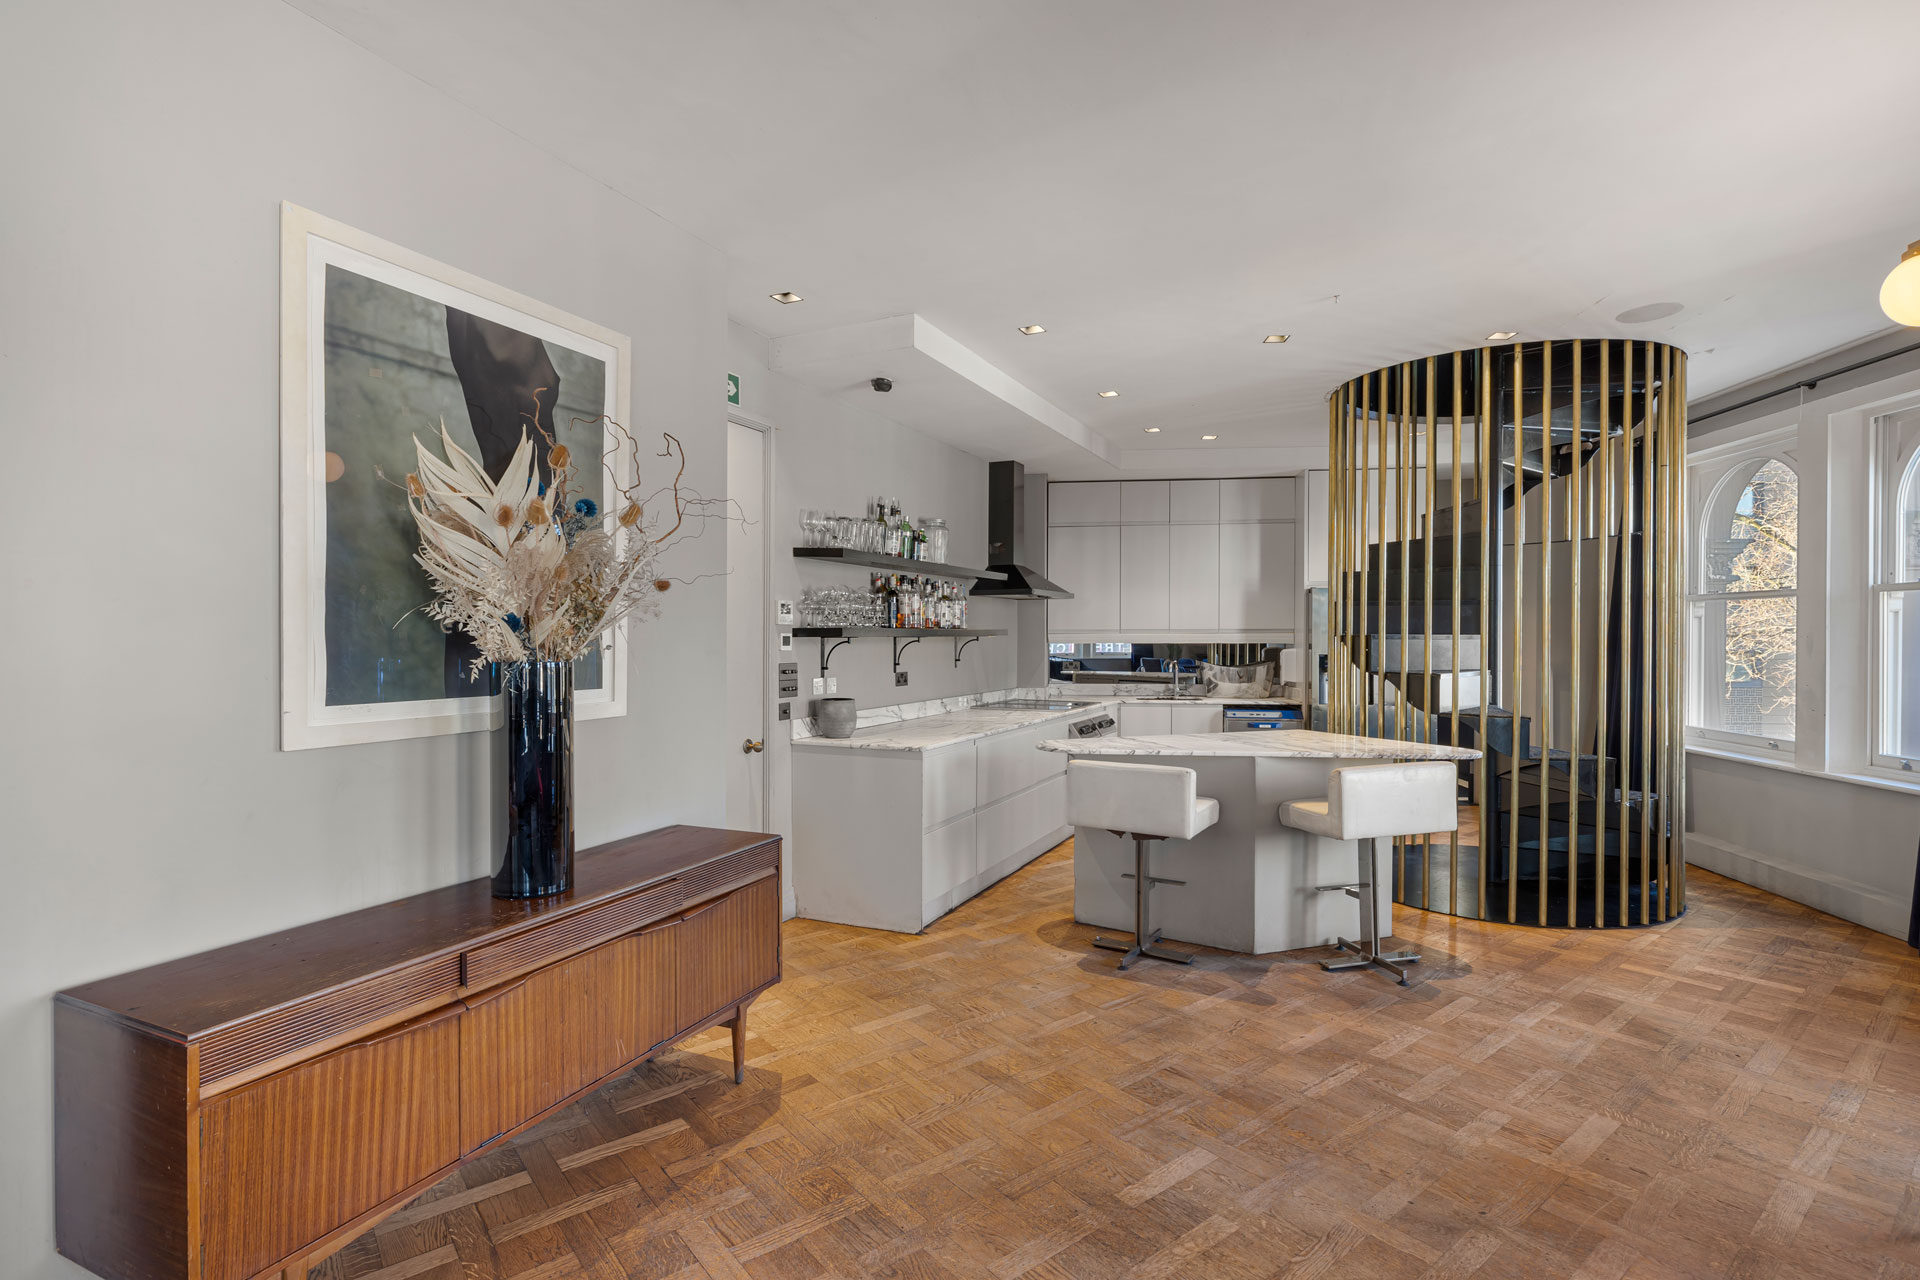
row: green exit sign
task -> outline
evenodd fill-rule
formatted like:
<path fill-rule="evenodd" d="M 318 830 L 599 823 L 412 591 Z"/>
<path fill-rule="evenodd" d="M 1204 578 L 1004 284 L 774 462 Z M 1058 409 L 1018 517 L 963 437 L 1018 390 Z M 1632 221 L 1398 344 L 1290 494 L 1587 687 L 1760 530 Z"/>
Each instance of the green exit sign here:
<path fill-rule="evenodd" d="M 727 403 L 736 406 L 740 404 L 740 380 L 738 374 L 728 373 L 727 378 Z"/>

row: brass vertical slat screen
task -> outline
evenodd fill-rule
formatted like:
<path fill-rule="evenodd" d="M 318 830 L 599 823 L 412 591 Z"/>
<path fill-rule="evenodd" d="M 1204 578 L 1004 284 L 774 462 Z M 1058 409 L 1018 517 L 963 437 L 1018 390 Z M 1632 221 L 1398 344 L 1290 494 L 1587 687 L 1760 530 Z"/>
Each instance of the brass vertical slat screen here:
<path fill-rule="evenodd" d="M 1484 754 L 1459 770 L 1461 821 L 1456 832 L 1401 838 L 1393 864 L 1396 902 L 1469 917 L 1551 926 L 1608 927 L 1662 922 L 1685 910 L 1684 769 L 1681 709 L 1686 353 L 1661 343 L 1578 338 L 1489 346 L 1394 364 L 1343 383 L 1329 399 L 1329 727 L 1336 732 L 1472 746 Z"/>

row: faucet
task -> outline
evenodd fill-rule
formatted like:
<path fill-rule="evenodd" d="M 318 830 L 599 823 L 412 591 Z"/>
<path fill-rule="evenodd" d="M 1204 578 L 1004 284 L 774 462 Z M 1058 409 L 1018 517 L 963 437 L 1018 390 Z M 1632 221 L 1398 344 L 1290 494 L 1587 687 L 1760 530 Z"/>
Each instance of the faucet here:
<path fill-rule="evenodd" d="M 1182 671 L 1176 663 L 1173 669 L 1172 696 L 1177 697 L 1183 696 L 1182 691 L 1182 675 L 1190 675 L 1193 683 L 1197 684 L 1198 673 L 1187 673 Z"/>

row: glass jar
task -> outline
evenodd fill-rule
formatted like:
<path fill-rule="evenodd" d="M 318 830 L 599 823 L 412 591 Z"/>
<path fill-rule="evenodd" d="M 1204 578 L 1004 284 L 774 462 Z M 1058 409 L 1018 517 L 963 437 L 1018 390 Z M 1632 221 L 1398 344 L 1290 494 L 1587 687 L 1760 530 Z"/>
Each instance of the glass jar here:
<path fill-rule="evenodd" d="M 948 550 L 949 532 L 947 524 L 944 519 L 926 519 L 924 526 L 926 535 L 925 558 L 933 563 L 942 564 L 948 563 Z"/>

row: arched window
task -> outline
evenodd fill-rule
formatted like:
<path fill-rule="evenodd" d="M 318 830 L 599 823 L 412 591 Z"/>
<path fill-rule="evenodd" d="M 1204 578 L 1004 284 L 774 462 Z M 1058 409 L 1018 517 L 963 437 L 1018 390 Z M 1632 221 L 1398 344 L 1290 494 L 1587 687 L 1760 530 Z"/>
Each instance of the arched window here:
<path fill-rule="evenodd" d="M 1874 764 L 1910 772 L 1920 771 L 1920 408 L 1882 417 L 1876 423 L 1876 467 L 1882 479 L 1878 499 L 1881 512 L 1874 597 L 1877 610 Z"/>
<path fill-rule="evenodd" d="M 1690 594 L 1690 654 L 1689 724 L 1704 735 L 1785 752 L 1794 739 L 1797 665 L 1797 555 L 1799 535 L 1799 476 L 1783 452 L 1757 452 L 1695 469 L 1696 491 L 1708 494 L 1698 511 L 1694 590 Z"/>

